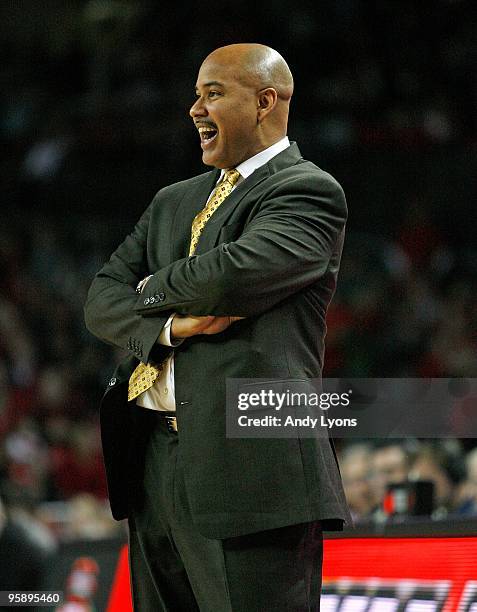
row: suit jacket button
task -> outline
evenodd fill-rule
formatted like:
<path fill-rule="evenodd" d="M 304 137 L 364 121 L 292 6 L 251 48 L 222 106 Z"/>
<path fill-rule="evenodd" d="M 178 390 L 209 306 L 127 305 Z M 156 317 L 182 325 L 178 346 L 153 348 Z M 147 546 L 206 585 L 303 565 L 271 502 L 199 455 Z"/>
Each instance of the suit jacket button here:
<path fill-rule="evenodd" d="M 144 305 L 146 306 L 150 303 L 150 299 L 148 298 L 147 297 L 144 301 Z"/>

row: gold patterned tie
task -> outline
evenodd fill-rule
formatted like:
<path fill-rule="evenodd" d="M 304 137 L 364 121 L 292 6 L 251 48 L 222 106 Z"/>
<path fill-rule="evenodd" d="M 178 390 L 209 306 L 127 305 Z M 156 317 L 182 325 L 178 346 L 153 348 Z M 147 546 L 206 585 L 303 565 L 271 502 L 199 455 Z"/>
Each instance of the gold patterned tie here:
<path fill-rule="evenodd" d="M 226 171 L 222 179 L 217 185 L 211 195 L 204 208 L 197 214 L 192 223 L 189 256 L 194 254 L 200 237 L 206 224 L 214 213 L 230 193 L 241 175 L 236 169 L 231 169 Z M 129 380 L 128 391 L 128 401 L 131 401 L 153 386 L 160 373 L 163 371 L 166 360 L 161 363 L 156 365 L 140 363 L 133 372 Z"/>
<path fill-rule="evenodd" d="M 200 237 L 206 224 L 217 209 L 231 192 L 236 183 L 240 177 L 240 173 L 235 169 L 231 169 L 226 171 L 222 179 L 217 185 L 203 209 L 195 217 L 192 224 L 191 239 L 189 255 L 194 255 Z"/>

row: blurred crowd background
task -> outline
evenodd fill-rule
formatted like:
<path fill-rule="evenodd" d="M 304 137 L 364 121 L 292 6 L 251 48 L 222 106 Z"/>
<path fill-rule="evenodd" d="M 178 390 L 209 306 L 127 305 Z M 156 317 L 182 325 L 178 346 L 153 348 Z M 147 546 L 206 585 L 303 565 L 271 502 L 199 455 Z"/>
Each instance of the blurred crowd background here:
<path fill-rule="evenodd" d="M 278 49 L 290 63 L 296 82 L 289 132 L 305 156 L 336 176 L 347 193 L 350 217 L 338 291 L 329 313 L 325 375 L 353 377 L 474 377 L 476 370 L 476 281 L 475 203 L 477 199 L 477 4 L 471 0 L 394 1 L 334 0 L 206 5 L 112 0 L 70 1 L 2 2 L 0 48 L 0 172 L 2 191 L 0 243 L 0 496 L 3 501 L 3 524 L 13 521 L 48 549 L 67 539 L 109 537 L 124 528 L 110 519 L 98 431 L 98 401 L 121 352 L 100 344 L 84 329 L 82 309 L 90 279 L 129 230 L 160 187 L 203 171 L 198 138 L 188 114 L 199 64 L 212 48 L 232 42 L 259 41 Z M 463 436 L 443 440 L 337 441 L 349 505 L 357 522 L 389 520 L 385 499 L 391 485 L 433 481 L 434 495 L 428 514 L 434 519 L 477 515 L 477 443 Z"/>

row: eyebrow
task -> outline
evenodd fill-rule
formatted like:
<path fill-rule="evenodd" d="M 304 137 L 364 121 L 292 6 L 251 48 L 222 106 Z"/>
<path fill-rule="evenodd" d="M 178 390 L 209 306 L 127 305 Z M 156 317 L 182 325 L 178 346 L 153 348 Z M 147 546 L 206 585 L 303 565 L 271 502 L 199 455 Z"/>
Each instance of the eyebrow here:
<path fill-rule="evenodd" d="M 203 87 L 218 86 L 223 87 L 224 85 L 224 84 L 218 81 L 210 81 L 208 82 L 203 84 Z M 196 85 L 196 90 L 197 92 L 198 88 Z"/>

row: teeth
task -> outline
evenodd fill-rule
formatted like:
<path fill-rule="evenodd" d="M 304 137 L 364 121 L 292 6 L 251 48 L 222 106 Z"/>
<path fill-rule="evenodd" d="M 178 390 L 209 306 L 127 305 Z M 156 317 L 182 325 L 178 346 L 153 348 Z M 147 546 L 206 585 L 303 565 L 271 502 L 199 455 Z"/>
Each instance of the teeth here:
<path fill-rule="evenodd" d="M 208 134 L 212 134 L 216 133 L 216 130 L 213 128 L 204 127 L 200 127 L 198 130 L 200 134 L 205 136 Z"/>
<path fill-rule="evenodd" d="M 215 128 L 207 126 L 199 126 L 198 129 L 200 136 L 202 142 L 208 142 L 212 140 L 217 134 L 218 130 Z"/>

